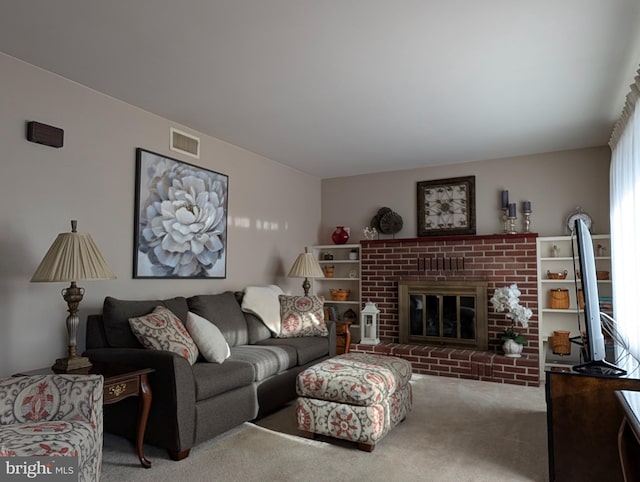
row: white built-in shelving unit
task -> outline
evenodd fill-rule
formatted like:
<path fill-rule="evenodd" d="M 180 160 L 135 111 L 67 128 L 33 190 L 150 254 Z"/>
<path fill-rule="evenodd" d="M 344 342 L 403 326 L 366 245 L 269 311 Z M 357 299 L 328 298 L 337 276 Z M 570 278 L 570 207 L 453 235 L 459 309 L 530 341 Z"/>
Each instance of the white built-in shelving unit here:
<path fill-rule="evenodd" d="M 549 340 L 555 330 L 565 330 L 570 332 L 570 337 L 580 336 L 580 326 L 584 330 L 583 319 L 583 310 L 579 307 L 577 289 L 581 287 L 580 281 L 576 276 L 576 271 L 579 271 L 578 254 L 575 236 L 559 236 L 555 237 L 537 237 L 538 306 L 540 361 L 540 372 L 543 377 L 545 367 L 557 365 L 573 365 L 579 363 L 580 348 L 577 344 L 571 343 L 571 355 L 556 355 L 552 352 Z M 606 234 L 592 235 L 596 265 L 596 270 L 601 271 L 611 272 L 611 251 L 610 236 Z M 550 297 L 550 291 L 559 288 L 568 290 L 570 302 L 568 309 L 551 308 Z M 604 302 L 611 302 L 612 290 L 610 275 L 608 279 L 598 280 L 598 289 L 600 300 Z M 549 279 L 548 273 L 564 273 L 565 270 L 567 274 L 566 279 Z"/>
<path fill-rule="evenodd" d="M 317 278 L 312 279 L 312 294 L 321 295 L 325 297 L 325 307 L 333 308 L 339 320 L 343 319 L 344 313 L 350 309 L 355 313 L 356 318 L 352 327 L 352 333 L 356 330 L 360 319 L 361 305 L 361 253 L 359 244 L 334 244 L 330 245 L 317 245 L 312 247 L 312 252 L 322 268 L 333 267 L 333 277 Z M 351 290 L 348 299 L 344 301 L 331 300 L 330 289 L 336 289 Z"/>

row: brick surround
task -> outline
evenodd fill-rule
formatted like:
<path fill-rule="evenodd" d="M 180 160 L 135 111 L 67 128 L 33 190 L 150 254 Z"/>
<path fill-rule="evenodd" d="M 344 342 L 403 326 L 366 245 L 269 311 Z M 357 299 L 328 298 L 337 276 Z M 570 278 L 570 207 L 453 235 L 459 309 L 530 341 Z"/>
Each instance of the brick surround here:
<path fill-rule="evenodd" d="M 410 360 L 416 373 L 483 380 L 505 383 L 538 386 L 540 377 L 538 358 L 538 321 L 536 247 L 537 234 L 527 234 L 436 237 L 369 241 L 361 241 L 362 302 L 373 301 L 380 311 L 379 322 L 381 345 L 351 345 L 351 351 L 382 353 L 401 357 Z M 502 355 L 500 334 L 510 324 L 503 313 L 495 313 L 490 305 L 488 309 L 488 325 L 489 347 L 487 352 L 446 347 L 399 344 L 398 307 L 398 283 L 399 279 L 436 281 L 479 280 L 487 282 L 489 300 L 496 288 L 516 283 L 523 294 L 519 300 L 534 312 L 527 329 L 517 329 L 529 339 L 521 358 L 508 358 Z M 424 269 L 429 267 L 440 268 L 451 265 L 423 263 L 419 260 L 442 258 L 464 258 L 464 270 L 459 263 L 456 269 Z"/>

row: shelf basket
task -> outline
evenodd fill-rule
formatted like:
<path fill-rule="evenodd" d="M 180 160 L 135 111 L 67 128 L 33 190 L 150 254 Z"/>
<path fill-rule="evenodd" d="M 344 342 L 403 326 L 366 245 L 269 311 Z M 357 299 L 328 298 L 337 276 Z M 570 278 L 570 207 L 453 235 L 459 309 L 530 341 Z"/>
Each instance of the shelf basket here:
<path fill-rule="evenodd" d="M 330 297 L 332 301 L 347 301 L 349 297 L 350 293 L 350 290 L 346 289 L 330 289 Z"/>
<path fill-rule="evenodd" d="M 553 336 L 549 337 L 551 347 L 554 354 L 559 355 L 569 355 L 571 352 L 571 342 L 569 337 L 570 333 L 569 331 L 559 330 L 555 330 Z"/>
<path fill-rule="evenodd" d="M 569 293 L 568 289 L 551 289 L 549 292 L 549 297 L 550 307 L 553 309 L 568 309 L 570 304 L 569 297 Z"/>

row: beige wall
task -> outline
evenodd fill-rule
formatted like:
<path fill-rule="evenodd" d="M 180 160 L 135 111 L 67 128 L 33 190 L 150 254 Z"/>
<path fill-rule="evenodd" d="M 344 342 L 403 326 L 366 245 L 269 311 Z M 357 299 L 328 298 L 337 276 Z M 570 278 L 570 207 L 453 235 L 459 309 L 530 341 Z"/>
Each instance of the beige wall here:
<path fill-rule="evenodd" d="M 608 146 L 504 159 L 480 161 L 462 164 L 322 180 L 322 223 L 317 243 L 329 243 L 332 230 L 338 225 L 350 226 L 352 234 L 350 243 L 363 239 L 362 228 L 368 225 L 380 207 L 389 207 L 402 216 L 405 225 L 396 238 L 409 238 L 417 236 L 417 216 L 416 183 L 420 181 L 474 175 L 476 192 L 476 234 L 495 234 L 500 228 L 500 194 L 503 189 L 509 189 L 511 203 L 516 201 L 518 208 L 517 231 L 522 231 L 521 201 L 528 200 L 532 202 L 532 231 L 544 236 L 565 235 L 565 219 L 579 205 L 592 216 L 596 233 L 607 233 L 609 229 L 609 175 L 610 151 Z M 384 235 L 380 238 L 392 238 Z"/>
<path fill-rule="evenodd" d="M 65 354 L 66 340 L 64 325 L 66 306 L 60 294 L 66 283 L 29 283 L 31 276 L 57 234 L 69 230 L 71 218 L 79 220 L 79 230 L 90 232 L 117 277 L 114 281 L 94 281 L 79 283 L 87 290 L 80 308 L 81 328 L 78 341 L 84 348 L 84 322 L 87 314 L 99 312 L 105 295 L 134 299 L 219 292 L 228 289 L 240 289 L 249 284 L 277 283 L 295 292 L 301 291 L 300 280 L 287 280 L 286 273 L 303 246 L 313 244 L 320 221 L 320 180 L 221 141 L 203 135 L 0 53 L 0 166 L 0 244 L 2 255 L 0 259 L 0 376 L 48 365 Z M 135 147 L 141 147 L 229 175 L 229 205 L 227 279 L 218 280 L 132 280 Z M 65 146 L 57 149 L 29 142 L 25 138 L 25 124 L 32 120 L 64 128 Z M 168 150 L 170 125 L 201 136 L 201 158 L 197 161 Z"/>

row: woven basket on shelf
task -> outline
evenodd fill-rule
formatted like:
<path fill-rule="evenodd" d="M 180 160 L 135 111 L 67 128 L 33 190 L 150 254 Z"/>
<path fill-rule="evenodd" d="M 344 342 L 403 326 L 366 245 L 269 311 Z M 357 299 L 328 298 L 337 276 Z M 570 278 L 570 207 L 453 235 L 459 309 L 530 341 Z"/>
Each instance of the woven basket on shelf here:
<path fill-rule="evenodd" d="M 559 330 L 553 331 L 553 335 L 549 338 L 552 350 L 553 353 L 559 355 L 567 355 L 571 353 L 571 342 L 569 337 L 570 333 L 569 331 Z"/>
<path fill-rule="evenodd" d="M 330 289 L 330 296 L 332 301 L 344 301 L 348 300 L 350 294 L 350 290 L 348 289 Z"/>
<path fill-rule="evenodd" d="M 568 309 L 570 304 L 569 299 L 569 293 L 568 289 L 559 289 L 551 289 L 549 292 L 550 308 L 555 309 Z"/>

